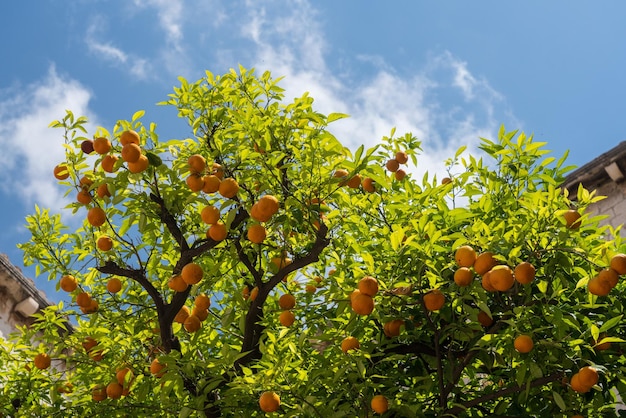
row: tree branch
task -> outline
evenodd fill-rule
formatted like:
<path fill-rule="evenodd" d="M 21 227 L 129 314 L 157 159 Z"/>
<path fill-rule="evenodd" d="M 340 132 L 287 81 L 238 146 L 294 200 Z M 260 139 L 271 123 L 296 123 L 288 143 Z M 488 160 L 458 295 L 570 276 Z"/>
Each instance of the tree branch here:
<path fill-rule="evenodd" d="M 162 197 L 153 193 L 150 194 L 150 199 L 154 202 L 159 206 L 159 216 L 161 220 L 166 226 L 168 230 L 172 235 L 180 247 L 182 253 L 189 250 L 189 246 L 176 220 L 169 210 L 168 210 Z"/>

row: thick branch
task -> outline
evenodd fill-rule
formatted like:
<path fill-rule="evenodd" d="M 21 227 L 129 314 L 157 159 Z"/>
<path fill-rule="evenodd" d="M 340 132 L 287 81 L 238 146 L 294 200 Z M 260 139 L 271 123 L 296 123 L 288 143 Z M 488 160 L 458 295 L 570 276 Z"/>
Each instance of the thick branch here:
<path fill-rule="evenodd" d="M 165 307 L 165 303 L 160 293 L 147 278 L 143 270 L 123 268 L 112 261 L 107 261 L 103 266 L 95 267 L 98 271 L 104 274 L 108 274 L 125 277 L 132 279 L 139 283 L 148 293 L 153 300 L 157 309 L 162 311 Z"/>
<path fill-rule="evenodd" d="M 189 246 L 175 218 L 170 212 L 165 205 L 163 198 L 153 193 L 150 194 L 150 199 L 154 202 L 159 205 L 159 216 L 161 220 L 166 226 L 180 247 L 182 253 L 189 249 Z"/>

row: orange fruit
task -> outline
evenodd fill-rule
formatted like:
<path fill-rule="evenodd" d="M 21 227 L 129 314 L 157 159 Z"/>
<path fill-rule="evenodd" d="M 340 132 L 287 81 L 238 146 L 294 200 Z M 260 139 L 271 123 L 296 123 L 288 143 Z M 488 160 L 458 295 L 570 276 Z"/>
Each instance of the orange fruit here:
<path fill-rule="evenodd" d="M 220 218 L 220 212 L 218 208 L 214 206 L 207 206 L 202 209 L 202 210 L 200 215 L 203 222 L 210 225 L 214 224 L 218 222 Z"/>
<path fill-rule="evenodd" d="M 265 227 L 260 224 L 252 224 L 248 229 L 247 234 L 248 240 L 254 243 L 259 244 L 263 242 L 266 238 L 267 234 Z"/>
<path fill-rule="evenodd" d="M 116 278 L 112 278 L 107 281 L 107 286 L 106 284 L 107 290 L 111 293 L 118 293 L 122 288 L 122 283 L 120 279 Z"/>
<path fill-rule="evenodd" d="M 193 154 L 195 155 L 191 155 L 188 159 L 188 164 L 190 172 L 196 174 L 200 174 L 204 172 L 206 167 L 206 161 L 205 159 L 202 155 L 198 154 Z"/>
<path fill-rule="evenodd" d="M 523 334 L 516 337 L 514 341 L 514 348 L 520 353 L 528 353 L 533 349 L 534 345 L 534 343 L 531 337 Z"/>
<path fill-rule="evenodd" d="M 225 224 L 221 222 L 217 222 L 209 227 L 207 231 L 207 236 L 215 241 L 220 241 L 225 240 L 228 234 L 228 231 Z"/>
<path fill-rule="evenodd" d="M 98 345 L 98 343 L 95 339 L 91 337 L 87 337 L 82 343 L 82 345 L 86 352 L 90 352 L 94 347 Z"/>
<path fill-rule="evenodd" d="M 346 180 L 345 179 L 348 177 L 349 173 L 347 170 L 343 169 L 338 169 L 333 173 L 333 177 Z"/>
<path fill-rule="evenodd" d="M 68 178 L 69 176 L 69 169 L 67 165 L 62 163 L 55 166 L 54 171 L 54 177 L 59 180 L 64 180 Z"/>
<path fill-rule="evenodd" d="M 606 281 L 600 280 L 598 276 L 596 276 L 588 281 L 588 291 L 592 294 L 598 296 L 606 296 L 610 293 L 611 289 L 610 283 Z"/>
<path fill-rule="evenodd" d="M 293 295 L 289 294 L 283 294 L 279 299 L 278 303 L 280 308 L 283 310 L 289 310 L 294 308 L 296 303 L 295 297 Z"/>
<path fill-rule="evenodd" d="M 307 284 L 305 287 L 305 291 L 312 294 L 316 292 L 317 291 L 317 287 L 316 286 L 311 284 Z"/>
<path fill-rule="evenodd" d="M 371 407 L 373 411 L 379 414 L 381 414 L 385 413 L 388 409 L 388 401 L 385 396 L 381 395 L 377 395 L 372 398 L 371 403 Z"/>
<path fill-rule="evenodd" d="M 492 325 L 494 321 L 493 320 L 486 312 L 482 311 L 480 311 L 477 318 L 479 323 L 484 327 L 488 327 Z"/>
<path fill-rule="evenodd" d="M 265 195 L 260 198 L 256 204 L 258 209 L 257 208 L 257 213 L 260 219 L 256 219 L 257 221 L 264 222 L 268 221 L 272 216 L 278 212 L 279 208 L 279 202 L 277 198 L 272 195 Z"/>
<path fill-rule="evenodd" d="M 400 319 L 395 319 L 385 323 L 383 327 L 384 334 L 388 337 L 395 337 L 400 335 L 401 328 L 404 324 L 404 320 Z"/>
<path fill-rule="evenodd" d="M 88 353 L 90 358 L 95 361 L 98 362 L 102 360 L 103 358 L 103 350 L 90 350 Z"/>
<path fill-rule="evenodd" d="M 473 265 L 474 271 L 478 274 L 482 276 L 483 275 L 497 265 L 497 261 L 494 257 L 494 253 L 486 251 L 482 253 L 476 257 Z"/>
<path fill-rule="evenodd" d="M 452 181 L 453 180 L 449 177 L 444 177 L 443 179 L 442 177 L 441 184 L 443 185 L 450 184 Z"/>
<path fill-rule="evenodd" d="M 440 309 L 444 306 L 445 302 L 445 297 L 443 293 L 436 289 L 434 289 L 423 295 L 423 301 L 425 306 L 428 311 L 436 311 Z"/>
<path fill-rule="evenodd" d="M 80 190 L 77 194 L 77 198 L 76 198 L 78 202 L 85 205 L 89 204 L 92 200 L 92 197 L 89 191 L 85 190 Z"/>
<path fill-rule="evenodd" d="M 271 263 L 279 269 L 283 268 L 292 263 L 292 259 L 288 258 L 286 254 L 284 254 L 279 257 L 274 257 L 271 259 Z"/>
<path fill-rule="evenodd" d="M 185 283 L 192 285 L 199 283 L 202 279 L 204 273 L 202 267 L 195 263 L 189 263 L 184 266 L 181 272 L 181 276 Z"/>
<path fill-rule="evenodd" d="M 255 286 L 250 292 L 249 295 L 249 299 L 250 301 L 254 301 L 257 297 L 258 296 L 259 288 Z"/>
<path fill-rule="evenodd" d="M 218 190 L 219 194 L 228 199 L 233 198 L 236 196 L 239 190 L 239 186 L 237 182 L 234 178 L 226 178 L 220 182 L 219 188 Z"/>
<path fill-rule="evenodd" d="M 120 135 L 119 140 L 121 145 L 124 146 L 130 143 L 133 143 L 139 145 L 140 143 L 140 139 L 139 135 L 136 131 L 132 130 L 126 130 Z"/>
<path fill-rule="evenodd" d="M 138 144 L 133 143 L 129 143 L 124 145 L 121 152 L 121 156 L 124 161 L 129 163 L 133 163 L 137 162 L 141 155 L 142 155 L 141 148 Z"/>
<path fill-rule="evenodd" d="M 386 162 L 385 166 L 388 171 L 393 172 L 395 173 L 399 168 L 399 162 L 395 159 L 391 159 Z"/>
<path fill-rule="evenodd" d="M 201 321 L 202 321 L 206 320 L 209 314 L 209 310 L 208 308 L 204 309 L 201 309 L 196 306 L 195 305 L 191 312 L 191 316 L 195 316 Z"/>
<path fill-rule="evenodd" d="M 76 302 L 78 306 L 83 307 L 89 307 L 91 304 L 91 299 L 92 301 L 90 294 L 86 292 L 80 292 L 76 297 Z"/>
<path fill-rule="evenodd" d="M 619 280 L 619 276 L 617 272 L 611 268 L 607 268 L 602 270 L 598 272 L 597 276 L 599 280 L 607 282 L 611 288 L 614 288 L 617 284 Z"/>
<path fill-rule="evenodd" d="M 106 212 L 102 208 L 98 207 L 94 207 L 89 209 L 87 216 L 87 219 L 90 224 L 95 227 L 99 227 L 103 225 L 106 221 Z"/>
<path fill-rule="evenodd" d="M 93 185 L 93 181 L 91 178 L 84 176 L 79 181 L 80 187 L 84 190 L 88 190 Z"/>
<path fill-rule="evenodd" d="M 358 288 L 361 293 L 372 297 L 375 296 L 378 291 L 378 283 L 376 279 L 370 276 L 365 276 L 360 280 L 358 284 Z"/>
<path fill-rule="evenodd" d="M 565 219 L 566 223 L 566 227 L 570 229 L 577 229 L 580 227 L 581 223 L 580 219 L 581 215 L 578 211 L 574 210 L 567 210 L 563 215 Z"/>
<path fill-rule="evenodd" d="M 39 353 L 35 356 L 34 361 L 34 365 L 36 368 L 41 370 L 49 368 L 51 364 L 51 360 L 50 356 L 46 353 Z"/>
<path fill-rule="evenodd" d="M 394 174 L 395 179 L 399 181 L 403 180 L 406 176 L 407 175 L 406 171 L 402 169 L 398 169 Z"/>
<path fill-rule="evenodd" d="M 106 393 L 109 399 L 117 399 L 121 398 L 123 391 L 123 386 L 116 381 L 108 384 L 106 388 Z"/>
<path fill-rule="evenodd" d="M 217 176 L 213 175 L 206 175 L 204 176 L 203 177 L 204 185 L 202 191 L 205 193 L 214 193 L 218 191 L 221 183 L 221 181 Z"/>
<path fill-rule="evenodd" d="M 622 253 L 614 255 L 611 259 L 610 264 L 610 268 L 614 270 L 619 274 L 617 275 L 622 275 L 626 274 L 626 254 L 620 254 Z"/>
<path fill-rule="evenodd" d="M 94 149 L 97 153 L 102 155 L 108 153 L 111 149 L 111 143 L 108 138 L 100 137 L 98 138 L 97 138 L 93 141 L 93 145 Z"/>
<path fill-rule="evenodd" d="M 529 284 L 534 280 L 536 272 L 535 267 L 531 263 L 527 262 L 522 262 L 516 266 L 514 270 L 514 274 L 515 280 L 522 284 Z"/>
<path fill-rule="evenodd" d="M 183 279 L 181 275 L 177 275 L 172 277 L 168 280 L 168 288 L 177 292 L 183 292 L 187 289 L 188 285 Z"/>
<path fill-rule="evenodd" d="M 106 387 L 99 385 L 92 389 L 92 400 L 98 402 L 102 401 L 106 399 L 107 399 L 107 394 Z"/>
<path fill-rule="evenodd" d="M 194 315 L 189 315 L 185 320 L 183 324 L 186 331 L 192 333 L 198 331 L 201 327 L 201 321 L 198 317 Z"/>
<path fill-rule="evenodd" d="M 360 348 L 360 344 L 357 338 L 356 338 L 352 336 L 347 336 L 349 337 L 344 338 L 342 342 L 341 343 L 341 349 L 343 353 L 347 353 L 348 351 L 358 349 Z"/>
<path fill-rule="evenodd" d="M 472 267 L 477 257 L 475 250 L 471 246 L 467 245 L 463 245 L 456 250 L 454 258 L 456 262 L 459 267 Z"/>
<path fill-rule="evenodd" d="M 76 289 L 78 285 L 77 281 L 75 277 L 71 275 L 65 275 L 61 277 L 60 282 L 60 288 L 65 291 L 67 292 L 71 292 L 75 290 Z"/>
<path fill-rule="evenodd" d="M 128 386 L 133 379 L 133 373 L 131 369 L 127 367 L 123 367 L 125 368 L 122 368 L 116 372 L 116 379 L 119 384 L 123 386 Z"/>
<path fill-rule="evenodd" d="M 591 386 L 587 386 L 583 384 L 582 383 L 580 379 L 580 373 L 576 373 L 571 377 L 570 382 L 570 386 L 575 392 L 580 393 L 586 393 L 590 391 L 591 390 Z"/>
<path fill-rule="evenodd" d="M 489 292 L 495 292 L 497 291 L 493 286 L 490 279 L 491 274 L 491 270 L 482 276 L 481 284 L 483 288 L 484 289 Z"/>
<path fill-rule="evenodd" d="M 156 358 L 151 362 L 150 367 L 150 372 L 151 374 L 156 376 L 157 377 L 162 377 L 165 372 L 165 370 L 167 366 L 164 364 L 160 362 L 158 358 Z"/>
<path fill-rule="evenodd" d="M 515 281 L 513 275 L 513 271 L 509 267 L 505 265 L 497 266 L 491 269 L 490 273 L 489 280 L 491 284 L 495 289 L 499 291 L 504 292 L 510 289 L 513 285 Z"/>
<path fill-rule="evenodd" d="M 395 160 L 400 164 L 406 164 L 408 161 L 408 155 L 406 152 L 402 151 L 398 151 L 395 155 Z"/>
<path fill-rule="evenodd" d="M 353 293 L 351 296 L 351 306 L 354 312 L 359 315 L 368 315 L 372 313 L 375 305 L 374 301 L 372 297 L 366 294 L 361 293 L 360 291 L 356 290 L 357 293 Z"/>
<path fill-rule="evenodd" d="M 104 172 L 111 173 L 115 172 L 115 165 L 118 160 L 117 156 L 110 154 L 106 154 L 108 155 L 105 155 L 101 162 L 101 166 Z"/>
<path fill-rule="evenodd" d="M 181 324 L 184 324 L 185 320 L 191 315 L 190 310 L 187 306 L 183 305 L 180 309 L 175 316 L 174 321 Z"/>
<path fill-rule="evenodd" d="M 284 326 L 288 327 L 292 325 L 295 321 L 295 315 L 289 310 L 284 310 L 279 316 L 279 322 Z"/>
<path fill-rule="evenodd" d="M 97 248 L 102 251 L 108 251 L 112 249 L 113 245 L 113 240 L 108 236 L 102 236 L 97 240 L 96 245 L 97 243 Z"/>
<path fill-rule="evenodd" d="M 346 184 L 349 188 L 353 188 L 354 189 L 358 188 L 361 184 L 362 179 L 360 175 L 358 174 L 356 174 L 347 181 Z"/>
<path fill-rule="evenodd" d="M 198 192 L 202 190 L 204 186 L 204 181 L 202 176 L 196 173 L 192 173 L 187 177 L 186 182 L 186 183 L 190 190 L 194 192 Z"/>
<path fill-rule="evenodd" d="M 149 162 L 148 157 L 142 154 L 136 162 L 131 162 L 127 163 L 128 170 L 132 173 L 135 174 L 143 172 L 145 170 L 149 167 Z"/>
<path fill-rule="evenodd" d="M 211 301 L 209 297 L 205 294 L 201 294 L 195 297 L 194 304 L 197 308 L 204 310 L 209 308 L 211 304 Z"/>
<path fill-rule="evenodd" d="M 592 339 L 592 343 L 594 350 L 598 351 L 602 351 L 607 350 L 611 348 L 611 342 L 601 342 L 603 339 L 607 337 L 607 335 L 603 333 L 599 335 L 599 341 L 593 340 Z"/>
<path fill-rule="evenodd" d="M 579 370 L 578 375 L 579 373 L 579 380 L 582 385 L 590 388 L 598 383 L 599 377 L 597 370 L 594 368 L 589 366 L 585 366 Z"/>
<path fill-rule="evenodd" d="M 210 174 L 212 174 L 219 178 L 221 180 L 223 179 L 224 173 L 224 169 L 221 165 L 217 163 L 213 163 L 212 165 L 212 169 Z"/>
<path fill-rule="evenodd" d="M 267 392 L 263 392 L 259 399 L 259 403 L 260 409 L 264 412 L 269 413 L 274 412 L 278 410 L 280 406 L 280 399 L 279 395 L 274 392 L 270 391 L 265 391 Z"/>
<path fill-rule="evenodd" d="M 373 179 L 369 177 L 363 179 L 362 184 L 363 190 L 369 193 L 374 193 L 376 190 L 375 183 Z"/>
<path fill-rule="evenodd" d="M 111 197 L 111 193 L 109 191 L 107 183 L 101 183 L 96 190 L 96 192 L 99 198 L 110 197 Z"/>
<path fill-rule="evenodd" d="M 98 301 L 94 299 L 91 299 L 89 305 L 85 307 L 81 306 L 81 311 L 86 314 L 94 313 L 98 311 L 99 305 Z"/>
<path fill-rule="evenodd" d="M 455 271 L 454 276 L 454 281 L 458 286 L 463 287 L 468 286 L 472 283 L 473 279 L 473 274 L 471 270 L 467 267 L 460 267 Z"/>

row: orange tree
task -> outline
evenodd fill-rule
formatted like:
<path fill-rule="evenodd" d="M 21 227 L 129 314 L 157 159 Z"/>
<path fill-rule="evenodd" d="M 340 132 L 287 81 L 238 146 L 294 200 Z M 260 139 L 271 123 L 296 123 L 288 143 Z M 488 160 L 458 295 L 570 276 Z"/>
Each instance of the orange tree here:
<path fill-rule="evenodd" d="M 349 151 L 326 129 L 330 123 L 346 115 L 317 113 L 308 94 L 287 102 L 276 79 L 241 68 L 218 77 L 210 73 L 193 84 L 183 79 L 167 101 L 189 125 L 189 138 L 162 141 L 153 123 L 143 124 L 141 111 L 109 130 L 101 127 L 88 134 L 85 119 L 69 113 L 51 126 L 64 132 L 66 156 L 53 173 L 76 201 L 62 217 L 38 208 L 26 221 L 33 238 L 22 246 L 26 261 L 71 295 L 71 302 L 43 310 L 32 326 L 3 344 L 0 354 L 0 412 L 13 416 L 261 416 L 268 412 L 286 416 L 468 416 L 616 416 L 615 393 L 626 393 L 621 275 L 626 274 L 626 248 L 616 231 L 599 225 L 584 209 L 599 198 L 582 187 L 574 198 L 558 187 L 568 169 L 530 137 L 501 129 L 497 141 L 481 140 L 482 157 L 465 155 L 463 148 L 445 164 L 449 177 L 413 179 L 405 166 L 417 164 L 420 144 L 412 135 L 384 137 L 376 147 Z"/>

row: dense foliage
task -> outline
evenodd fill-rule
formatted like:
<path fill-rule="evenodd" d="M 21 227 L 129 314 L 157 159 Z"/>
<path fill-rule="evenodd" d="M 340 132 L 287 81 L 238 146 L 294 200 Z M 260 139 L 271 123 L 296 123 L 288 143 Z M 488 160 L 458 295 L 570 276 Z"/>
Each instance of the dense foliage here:
<path fill-rule="evenodd" d="M 572 197 L 558 186 L 569 168 L 526 134 L 501 130 L 496 141 L 481 140 L 481 157 L 466 155 L 463 148 L 443 165 L 449 176 L 441 181 L 430 175 L 418 180 L 401 167 L 419 163 L 420 142 L 410 134 L 397 137 L 394 131 L 373 148 L 350 151 L 327 129 L 329 124 L 347 115 L 317 113 L 308 94 L 287 102 L 276 79 L 241 68 L 221 76 L 211 74 L 192 84 L 183 79 L 164 104 L 173 106 L 190 127 L 189 138 L 161 141 L 154 123 L 144 124 L 141 111 L 112 128 L 86 132 L 86 119 L 69 113 L 51 126 L 63 130 L 67 159 L 54 171 L 62 186 L 79 197 L 62 216 L 39 208 L 26 220 L 33 240 L 22 245 L 26 261 L 71 294 L 72 304 L 52 307 L 39 314 L 34 325 L 3 345 L 0 355 L 0 412 L 10 416 L 259 416 L 276 409 L 279 416 L 366 417 L 375 413 L 401 417 L 470 416 L 616 416 L 615 392 L 626 393 L 626 360 L 622 354 L 624 302 L 624 245 L 616 232 L 585 213 L 586 206 L 600 198 L 582 188 Z"/>

